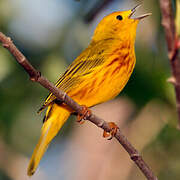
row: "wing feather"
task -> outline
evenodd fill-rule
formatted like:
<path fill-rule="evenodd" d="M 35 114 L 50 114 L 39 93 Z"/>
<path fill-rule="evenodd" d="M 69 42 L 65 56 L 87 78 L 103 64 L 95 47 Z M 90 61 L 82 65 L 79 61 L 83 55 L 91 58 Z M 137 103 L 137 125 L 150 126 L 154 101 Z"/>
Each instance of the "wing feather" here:
<path fill-rule="evenodd" d="M 99 42 L 95 46 L 94 44 L 92 45 L 90 44 L 88 48 L 83 51 L 72 63 L 65 72 L 59 79 L 56 83 L 55 86 L 59 88 L 65 92 L 67 92 L 80 82 L 81 78 L 86 75 L 91 73 L 93 70 L 95 68 L 103 64 L 105 60 L 105 54 L 107 58 L 108 50 L 109 49 L 108 47 L 110 43 L 109 42 L 105 43 L 103 41 L 103 44 Z M 40 110 L 41 111 L 42 110 L 56 99 L 56 98 L 51 92 L 46 99 L 43 106 Z M 103 50 L 102 48 L 103 45 Z"/>

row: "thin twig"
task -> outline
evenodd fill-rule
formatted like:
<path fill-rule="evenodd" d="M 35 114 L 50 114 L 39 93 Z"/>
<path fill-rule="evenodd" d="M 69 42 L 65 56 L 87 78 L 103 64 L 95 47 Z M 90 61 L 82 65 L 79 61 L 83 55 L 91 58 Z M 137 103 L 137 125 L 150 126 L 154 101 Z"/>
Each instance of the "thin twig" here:
<path fill-rule="evenodd" d="M 41 74 L 41 73 L 34 68 L 25 57 L 16 47 L 13 43 L 10 38 L 6 37 L 3 33 L 0 32 L 0 42 L 2 42 L 2 45 L 9 50 L 11 54 L 15 57 L 16 61 L 22 66 L 29 75 L 31 80 L 39 83 L 44 87 L 52 92 L 57 98 L 57 99 L 62 101 L 68 105 L 70 107 L 76 112 L 80 114 L 82 111 L 82 106 L 79 105 L 64 92 L 57 88 L 44 77 Z M 157 179 L 149 167 L 138 152 L 131 144 L 127 139 L 122 133 L 120 129 L 119 128 L 115 136 L 115 137 L 128 153 L 130 157 L 136 164 L 148 180 L 157 180 Z M 111 130 L 107 122 L 93 114 L 85 118 L 90 121 L 107 132 L 110 132 Z"/>
<path fill-rule="evenodd" d="M 162 24 L 164 28 L 167 43 L 168 51 L 168 55 L 171 67 L 172 72 L 172 76 L 173 77 L 169 78 L 169 82 L 170 82 L 174 85 L 175 89 L 176 97 L 177 110 L 179 119 L 178 124 L 179 129 L 180 127 L 180 60 L 178 56 L 179 46 L 179 40 L 176 32 L 175 23 L 172 7 L 172 1 L 170 0 L 160 0 L 160 6 L 162 17 Z"/>

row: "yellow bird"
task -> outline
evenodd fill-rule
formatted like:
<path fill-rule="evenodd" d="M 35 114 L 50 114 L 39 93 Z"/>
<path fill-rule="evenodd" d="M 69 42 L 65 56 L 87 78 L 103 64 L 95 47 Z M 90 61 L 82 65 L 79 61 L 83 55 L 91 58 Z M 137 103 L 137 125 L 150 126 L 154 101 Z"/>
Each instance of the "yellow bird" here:
<path fill-rule="evenodd" d="M 76 58 L 57 82 L 56 86 L 67 93 L 74 100 L 81 105 L 89 107 L 102 103 L 111 99 L 118 95 L 127 83 L 134 68 L 136 59 L 135 57 L 134 46 L 136 34 L 136 30 L 139 20 L 150 15 L 149 13 L 135 18 L 131 18 L 138 6 L 137 6 L 131 10 L 114 12 L 103 18 L 96 28 L 91 41 L 88 47 Z M 41 132 L 41 136 L 30 161 L 27 174 L 30 176 L 34 174 L 38 165 L 50 142 L 57 134 L 70 115 L 73 111 L 66 105 L 58 101 L 54 95 L 51 92 L 45 101 L 43 106 L 40 110 L 48 107 L 44 120 L 43 126 Z"/>

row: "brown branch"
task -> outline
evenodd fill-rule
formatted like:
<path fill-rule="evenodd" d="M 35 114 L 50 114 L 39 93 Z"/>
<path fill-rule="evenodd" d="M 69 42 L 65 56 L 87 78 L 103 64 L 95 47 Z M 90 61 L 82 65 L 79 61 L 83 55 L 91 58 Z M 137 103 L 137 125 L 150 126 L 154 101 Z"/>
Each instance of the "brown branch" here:
<path fill-rule="evenodd" d="M 112 0 L 99 0 L 101 1 L 97 1 L 95 5 L 94 5 L 92 9 L 91 7 L 91 10 L 85 15 L 84 20 L 87 24 L 88 23 L 91 22 L 102 9 L 106 6 L 112 2 L 114 1 Z"/>
<path fill-rule="evenodd" d="M 174 15 L 173 17 L 172 2 L 171 0 L 160 0 L 160 6 L 162 17 L 162 24 L 164 28 L 167 43 L 168 51 L 168 55 L 172 72 L 172 77 L 168 79 L 168 82 L 171 82 L 174 86 L 176 95 L 176 99 L 177 109 L 179 119 L 178 126 L 180 129 L 180 60 L 178 56 L 179 46 L 180 39 L 179 41 L 176 33 Z"/>
<path fill-rule="evenodd" d="M 2 45 L 9 50 L 11 54 L 15 57 L 16 61 L 22 66 L 29 75 L 31 80 L 39 83 L 44 87 L 52 92 L 57 98 L 65 103 L 75 111 L 80 114 L 82 110 L 82 106 L 79 105 L 64 92 L 57 88 L 44 77 L 40 74 L 40 72 L 35 69 L 29 62 L 25 57 L 16 47 L 13 43 L 10 38 L 6 37 L 3 33 L 0 32 L 0 42 L 2 42 Z M 157 179 L 149 167 L 138 152 L 131 144 L 127 139 L 122 133 L 120 129 L 119 128 L 115 136 L 115 137 L 128 153 L 130 157 L 136 164 L 148 180 L 157 180 Z M 107 122 L 93 114 L 85 118 L 90 121 L 96 125 L 97 126 L 108 132 L 111 130 Z"/>

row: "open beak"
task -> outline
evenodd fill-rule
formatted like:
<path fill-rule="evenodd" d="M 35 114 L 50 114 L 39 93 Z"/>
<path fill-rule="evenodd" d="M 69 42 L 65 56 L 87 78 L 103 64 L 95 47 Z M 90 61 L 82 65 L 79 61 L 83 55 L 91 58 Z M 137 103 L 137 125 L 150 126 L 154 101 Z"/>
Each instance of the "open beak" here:
<path fill-rule="evenodd" d="M 151 15 L 153 13 L 148 13 L 141 15 L 137 17 L 131 19 L 140 20 L 146 17 Z M 132 16 L 141 5 L 142 4 L 139 4 L 137 5 L 132 9 L 131 10 L 131 14 L 129 16 L 130 19 Z"/>

